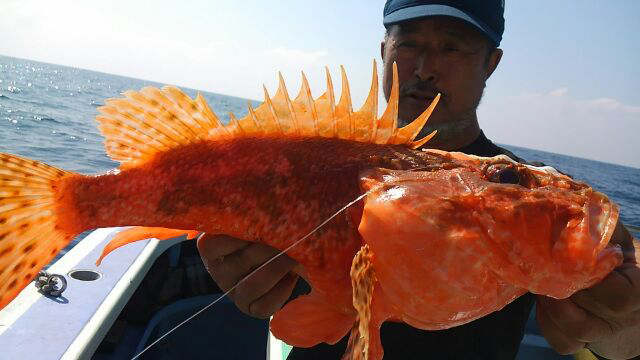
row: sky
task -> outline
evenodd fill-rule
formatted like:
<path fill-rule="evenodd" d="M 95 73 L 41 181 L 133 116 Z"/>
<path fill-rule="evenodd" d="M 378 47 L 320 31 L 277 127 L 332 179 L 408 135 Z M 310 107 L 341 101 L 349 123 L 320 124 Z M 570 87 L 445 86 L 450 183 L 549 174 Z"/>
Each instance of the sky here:
<path fill-rule="evenodd" d="M 373 59 L 377 59 L 380 70 L 380 44 L 384 31 L 382 24 L 383 0 L 268 1 L 166 0 L 143 1 L 139 0 L 0 0 L 0 54 L 4 55 L 104 72 L 258 100 L 262 98 L 262 83 L 274 94 L 277 84 L 277 72 L 281 70 L 291 95 L 297 93 L 302 69 L 308 77 L 313 94 L 317 96 L 325 91 L 324 65 L 330 68 L 338 93 L 339 64 L 345 65 L 350 81 L 354 107 L 358 108 L 366 96 L 370 85 Z M 504 55 L 500 65 L 488 82 L 485 95 L 478 111 L 481 126 L 489 138 L 496 142 L 625 165 L 640 168 L 640 42 L 637 38 L 640 28 L 636 18 L 640 10 L 639 0 L 506 0 L 506 28 L 502 44 Z"/>

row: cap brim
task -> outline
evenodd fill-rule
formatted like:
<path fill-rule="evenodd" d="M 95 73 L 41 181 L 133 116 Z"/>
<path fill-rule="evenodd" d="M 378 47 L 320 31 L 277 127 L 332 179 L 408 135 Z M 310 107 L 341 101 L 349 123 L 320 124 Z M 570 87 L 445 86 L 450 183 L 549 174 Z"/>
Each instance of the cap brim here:
<path fill-rule="evenodd" d="M 383 17 L 383 23 L 386 28 L 390 25 L 409 20 L 431 16 L 449 16 L 463 20 L 473 25 L 485 34 L 496 46 L 500 44 L 501 38 L 497 33 L 490 28 L 483 22 L 477 18 L 458 9 L 450 6 L 429 4 L 430 5 L 418 5 L 399 9 Z"/>

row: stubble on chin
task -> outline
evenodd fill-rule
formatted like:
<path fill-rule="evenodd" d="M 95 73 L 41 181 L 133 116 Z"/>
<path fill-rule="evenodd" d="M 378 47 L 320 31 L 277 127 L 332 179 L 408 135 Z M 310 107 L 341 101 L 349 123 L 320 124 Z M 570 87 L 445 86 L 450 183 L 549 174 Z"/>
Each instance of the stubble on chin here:
<path fill-rule="evenodd" d="M 438 133 L 424 145 L 425 148 L 433 148 L 445 150 L 451 150 L 464 146 L 471 135 L 477 134 L 480 130 L 477 118 L 477 109 L 485 92 L 482 92 L 475 105 L 467 111 L 443 121 L 435 122 L 429 120 L 416 137 L 415 139 L 418 140 L 430 134 L 434 131 Z M 416 119 L 408 119 L 398 117 L 398 126 L 405 126 Z M 461 139 L 465 144 L 460 144 Z M 437 106 L 443 106 L 442 103 Z"/>
<path fill-rule="evenodd" d="M 469 134 L 477 131 L 478 127 L 476 114 L 476 110 L 473 109 L 445 122 L 436 123 L 427 121 L 426 125 L 424 126 L 415 139 L 418 140 L 430 134 L 434 131 L 438 133 L 424 146 L 428 148 L 437 148 L 447 150 L 457 147 L 454 145 L 459 143 L 460 139 L 467 138 Z M 405 126 L 414 119 L 409 121 L 399 118 L 398 121 L 399 126 Z"/>

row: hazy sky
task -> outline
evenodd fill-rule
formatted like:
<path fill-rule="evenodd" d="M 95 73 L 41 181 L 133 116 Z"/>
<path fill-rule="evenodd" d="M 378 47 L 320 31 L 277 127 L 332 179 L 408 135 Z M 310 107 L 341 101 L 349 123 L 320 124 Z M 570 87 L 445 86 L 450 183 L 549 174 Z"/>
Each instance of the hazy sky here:
<path fill-rule="evenodd" d="M 384 30 L 382 23 L 383 0 L 268 1 L 248 0 L 243 1 L 187 0 L 182 2 L 159 0 L 150 1 L 122 0 L 99 1 L 87 0 L 0 0 L 0 54 L 106 72 L 254 99 L 261 99 L 263 82 L 274 93 L 277 83 L 277 71 L 283 71 L 290 93 L 297 93 L 301 69 L 308 75 L 314 96 L 324 92 L 324 65 L 328 65 L 337 79 L 339 64 L 344 64 L 348 72 L 356 109 L 365 97 L 370 83 L 373 59 L 380 59 L 380 43 Z M 502 46 L 505 54 L 499 68 L 490 80 L 479 112 L 481 125 L 489 137 L 497 142 L 640 167 L 640 46 L 637 16 L 640 12 L 640 0 L 506 0 L 506 29 Z"/>

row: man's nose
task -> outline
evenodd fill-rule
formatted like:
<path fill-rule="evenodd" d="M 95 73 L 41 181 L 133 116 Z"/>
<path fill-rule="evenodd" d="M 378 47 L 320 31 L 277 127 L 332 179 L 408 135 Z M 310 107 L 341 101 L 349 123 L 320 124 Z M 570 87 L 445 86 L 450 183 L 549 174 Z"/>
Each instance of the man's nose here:
<path fill-rule="evenodd" d="M 438 78 L 438 62 L 437 55 L 427 51 L 423 51 L 417 59 L 415 74 L 418 78 L 422 81 L 436 82 Z"/>

